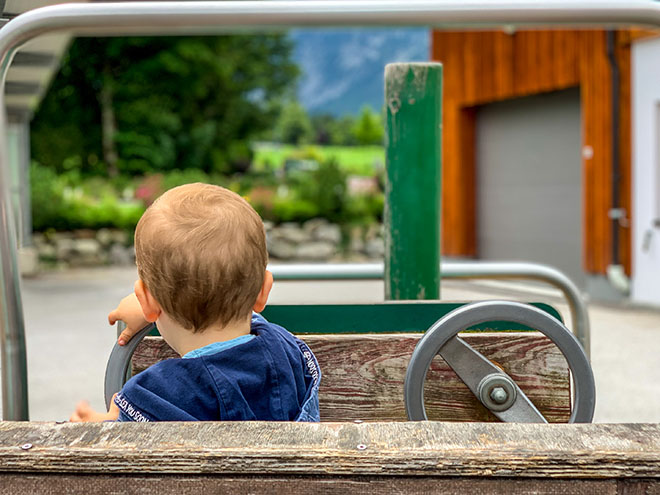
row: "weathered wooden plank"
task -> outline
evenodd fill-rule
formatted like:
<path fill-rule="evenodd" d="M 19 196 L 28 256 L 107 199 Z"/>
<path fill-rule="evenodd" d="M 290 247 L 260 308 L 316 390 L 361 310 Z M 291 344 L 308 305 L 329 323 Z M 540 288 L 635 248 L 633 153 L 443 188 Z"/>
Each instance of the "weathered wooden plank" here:
<path fill-rule="evenodd" d="M 480 423 L 400 422 L 380 423 L 277 423 L 255 422 L 163 423 L 110 423 L 68 424 L 0 422 L 0 471 L 4 473 L 158 474 L 165 473 L 196 476 L 213 474 L 249 476 L 429 476 L 483 478 L 520 478 L 660 480 L 660 424 L 613 425 L 597 424 L 563 425 Z M 32 445 L 26 451 L 20 447 L 27 443 Z"/>
<path fill-rule="evenodd" d="M 561 494 L 584 495 L 613 495 L 620 493 L 645 495 L 657 492 L 660 482 L 644 482 L 646 489 L 657 491 L 629 492 L 616 491 L 619 486 L 625 487 L 627 482 L 611 480 L 569 480 L 543 479 L 477 479 L 430 477 L 375 477 L 299 476 L 282 478 L 261 476 L 244 477 L 215 475 L 188 476 L 166 475 L 133 476 L 127 475 L 66 475 L 56 474 L 42 475 L 9 474 L 1 477 L 0 494 L 33 493 L 58 495 L 62 493 L 129 493 L 150 494 L 175 493 L 179 494 L 230 493 L 234 495 L 250 495 L 287 493 L 291 495 L 358 494 L 376 495 L 397 493 L 409 495 L 440 493 L 447 495 L 483 494 L 494 493 L 513 495 L 554 495 Z"/>
<path fill-rule="evenodd" d="M 320 393 L 321 417 L 323 421 L 402 421 L 406 419 L 403 397 L 403 384 L 408 363 L 420 334 L 381 334 L 377 335 L 302 335 L 318 359 L 323 375 Z M 566 422 L 570 415 L 569 375 L 565 361 L 556 347 L 547 338 L 536 332 L 463 334 L 464 339 L 485 356 L 497 363 L 513 378 L 550 422 Z M 438 421 L 498 421 L 495 417 L 483 406 L 441 358 L 437 357 L 429 370 L 425 390 L 426 405 L 429 418 Z M 160 360 L 179 356 L 160 338 L 148 337 L 140 344 L 134 356 L 134 374 Z"/>

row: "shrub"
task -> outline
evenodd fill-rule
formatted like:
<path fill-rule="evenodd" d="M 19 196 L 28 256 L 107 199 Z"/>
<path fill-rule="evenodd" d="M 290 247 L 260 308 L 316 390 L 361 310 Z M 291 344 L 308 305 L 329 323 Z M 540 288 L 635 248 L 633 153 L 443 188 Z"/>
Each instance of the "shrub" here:
<path fill-rule="evenodd" d="M 107 227 L 133 230 L 145 209 L 144 203 L 137 201 L 120 201 L 112 183 L 98 178 L 82 180 L 79 173 L 67 173 L 58 175 L 52 170 L 33 162 L 30 169 L 33 230 L 42 231 L 49 229 L 62 230 L 72 230 L 84 228 L 93 229 Z"/>
<path fill-rule="evenodd" d="M 363 194 L 350 197 L 346 207 L 347 211 L 346 217 L 348 222 L 360 224 L 368 224 L 379 221 L 382 221 L 384 204 L 384 194 L 380 193 Z"/>
<path fill-rule="evenodd" d="M 66 222 L 63 218 L 64 206 L 64 188 L 56 173 L 52 169 L 44 167 L 33 161 L 30 168 L 31 194 L 31 202 L 33 229 L 40 231 L 49 228 L 62 229 Z"/>
<path fill-rule="evenodd" d="M 341 222 L 344 218 L 344 207 L 348 199 L 346 187 L 346 175 L 340 168 L 335 160 L 332 159 L 321 163 L 317 170 L 313 171 L 310 175 L 311 180 L 299 192 L 301 199 L 312 202 L 317 205 L 319 215 L 333 222 Z"/>
<path fill-rule="evenodd" d="M 293 197 L 279 197 L 274 199 L 273 210 L 273 220 L 280 222 L 303 222 L 322 215 L 320 214 L 318 206 L 312 201 Z"/>

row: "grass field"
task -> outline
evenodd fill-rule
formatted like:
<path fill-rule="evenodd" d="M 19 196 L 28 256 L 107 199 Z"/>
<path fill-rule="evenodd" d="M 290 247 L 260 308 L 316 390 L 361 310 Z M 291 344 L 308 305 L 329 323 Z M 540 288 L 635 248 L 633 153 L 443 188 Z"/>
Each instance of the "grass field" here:
<path fill-rule="evenodd" d="M 253 165 L 258 171 L 266 168 L 277 169 L 281 168 L 286 160 L 290 158 L 305 159 L 316 159 L 322 161 L 334 158 L 343 170 L 350 174 L 366 176 L 372 176 L 378 167 L 384 167 L 385 159 L 385 152 L 382 146 L 298 146 L 261 143 L 254 146 L 255 155 Z"/>

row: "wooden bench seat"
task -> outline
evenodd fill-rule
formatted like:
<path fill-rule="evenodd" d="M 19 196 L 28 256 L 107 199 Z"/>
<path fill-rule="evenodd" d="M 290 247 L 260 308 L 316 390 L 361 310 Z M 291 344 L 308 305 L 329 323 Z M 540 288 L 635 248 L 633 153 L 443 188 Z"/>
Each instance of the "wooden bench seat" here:
<path fill-rule="evenodd" d="M 322 421 L 406 421 L 403 395 L 403 384 L 408 363 L 420 334 L 314 335 L 301 336 L 317 356 L 323 375 L 320 391 L 320 408 Z M 559 350 L 542 334 L 535 332 L 462 333 L 463 338 L 478 351 L 505 370 L 518 384 L 549 422 L 567 422 L 570 415 L 570 383 L 567 365 Z M 429 419 L 440 421 L 499 421 L 477 399 L 440 357 L 436 357 L 428 374 L 425 389 L 426 406 Z M 138 373 L 157 361 L 178 356 L 160 337 L 146 337 L 133 355 L 133 373 Z"/>

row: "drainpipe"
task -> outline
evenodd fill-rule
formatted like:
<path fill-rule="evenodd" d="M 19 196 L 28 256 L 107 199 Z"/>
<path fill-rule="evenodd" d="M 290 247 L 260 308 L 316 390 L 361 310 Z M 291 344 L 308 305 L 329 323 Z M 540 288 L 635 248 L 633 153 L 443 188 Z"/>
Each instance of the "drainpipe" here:
<path fill-rule="evenodd" d="M 607 268 L 607 277 L 612 286 L 626 295 L 630 288 L 630 282 L 620 261 L 619 252 L 619 227 L 627 222 L 625 209 L 621 207 L 619 189 L 621 176 L 620 167 L 620 143 L 619 139 L 620 121 L 620 72 L 615 51 L 615 43 L 616 31 L 610 30 L 606 32 L 607 46 L 607 54 L 611 69 L 611 77 L 612 123 L 611 136 L 612 174 L 611 207 L 608 213 L 612 223 L 611 263 Z"/>

